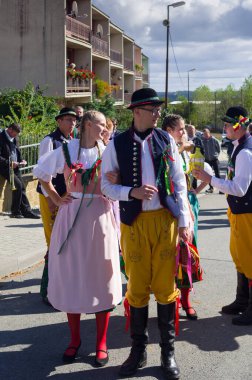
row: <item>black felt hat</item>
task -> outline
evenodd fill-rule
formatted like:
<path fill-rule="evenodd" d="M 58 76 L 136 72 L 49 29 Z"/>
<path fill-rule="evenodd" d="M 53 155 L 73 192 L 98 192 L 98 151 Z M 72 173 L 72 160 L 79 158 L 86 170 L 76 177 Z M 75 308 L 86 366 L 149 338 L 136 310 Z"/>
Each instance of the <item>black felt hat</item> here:
<path fill-rule="evenodd" d="M 238 122 L 240 116 L 247 117 L 248 115 L 248 113 L 246 109 L 241 106 L 235 106 L 228 108 L 228 109 L 225 116 L 221 118 L 221 120 L 228 123 L 232 123 L 234 124 Z"/>
<path fill-rule="evenodd" d="M 131 100 L 131 104 L 126 108 L 131 109 L 132 109 L 139 106 L 150 105 L 160 105 L 164 103 L 162 100 L 160 100 L 155 90 L 150 88 L 141 88 L 143 89 L 136 90 L 132 95 Z"/>
<path fill-rule="evenodd" d="M 59 113 L 55 118 L 55 120 L 56 120 L 61 117 L 64 116 L 69 115 L 77 117 L 77 116 L 76 112 L 71 108 L 65 107 L 61 109 Z"/>

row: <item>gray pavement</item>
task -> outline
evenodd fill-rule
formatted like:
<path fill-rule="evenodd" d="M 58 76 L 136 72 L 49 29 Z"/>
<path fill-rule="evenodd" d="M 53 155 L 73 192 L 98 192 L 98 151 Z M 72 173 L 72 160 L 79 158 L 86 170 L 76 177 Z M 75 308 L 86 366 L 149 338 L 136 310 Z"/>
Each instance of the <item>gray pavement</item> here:
<path fill-rule="evenodd" d="M 18 272 L 0 279 L 0 378 L 5 380 L 48 379 L 73 380 L 84 379 L 111 380 L 118 379 L 118 369 L 129 353 L 130 341 L 129 334 L 124 331 L 125 321 L 122 304 L 113 312 L 110 322 L 108 340 L 110 359 L 107 367 L 100 369 L 93 368 L 95 345 L 95 321 L 93 315 L 83 315 L 81 325 L 82 345 L 75 363 L 68 365 L 62 363 L 61 356 L 68 343 L 68 330 L 65 314 L 54 310 L 41 302 L 39 287 L 43 266 L 41 262 L 45 249 L 43 230 L 40 221 L 9 219 L 5 216 L 0 216 L 0 225 L 1 239 L 5 242 L 0 251 L 0 261 L 6 268 L 0 272 L 6 274 Z M 221 306 L 232 301 L 235 293 L 236 281 L 235 269 L 229 254 L 229 226 L 227 221 L 225 196 L 216 193 L 200 196 L 199 247 L 204 274 L 204 281 L 195 285 L 192 301 L 199 315 L 198 321 L 187 320 L 183 311 L 180 312 L 180 332 L 176 342 L 176 357 L 181 369 L 181 380 L 213 380 L 252 380 L 251 342 L 252 326 L 247 327 L 233 326 L 231 322 L 231 316 L 220 315 Z M 159 334 L 157 329 L 156 304 L 152 297 L 150 304 L 148 359 L 148 365 L 137 373 L 132 379 L 164 379 L 160 366 Z"/>

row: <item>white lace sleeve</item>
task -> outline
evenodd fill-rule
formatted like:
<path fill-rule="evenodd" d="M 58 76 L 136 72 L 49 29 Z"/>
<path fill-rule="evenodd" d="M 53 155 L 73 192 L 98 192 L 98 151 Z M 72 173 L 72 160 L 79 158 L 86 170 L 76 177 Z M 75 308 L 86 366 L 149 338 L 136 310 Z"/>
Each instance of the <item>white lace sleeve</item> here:
<path fill-rule="evenodd" d="M 63 173 L 64 169 L 65 160 L 62 147 L 57 148 L 57 149 L 47 153 L 40 157 L 36 166 L 34 167 L 33 172 L 34 176 L 46 182 L 50 181 L 52 177 L 56 177 L 57 174 L 59 174 Z"/>

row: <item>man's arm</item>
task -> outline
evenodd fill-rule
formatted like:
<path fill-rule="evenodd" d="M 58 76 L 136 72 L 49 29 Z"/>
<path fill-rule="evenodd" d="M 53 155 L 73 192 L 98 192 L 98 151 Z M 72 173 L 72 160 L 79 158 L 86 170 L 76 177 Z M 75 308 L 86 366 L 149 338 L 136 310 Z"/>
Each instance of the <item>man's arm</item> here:
<path fill-rule="evenodd" d="M 119 167 L 113 139 L 111 140 L 103 153 L 102 158 L 101 175 L 102 173 L 101 186 L 101 190 L 104 195 L 113 200 L 128 201 L 129 199 L 129 193 L 132 188 L 127 186 L 123 186 L 119 184 L 114 184 L 110 182 L 106 175 L 107 172 L 119 172 Z"/>

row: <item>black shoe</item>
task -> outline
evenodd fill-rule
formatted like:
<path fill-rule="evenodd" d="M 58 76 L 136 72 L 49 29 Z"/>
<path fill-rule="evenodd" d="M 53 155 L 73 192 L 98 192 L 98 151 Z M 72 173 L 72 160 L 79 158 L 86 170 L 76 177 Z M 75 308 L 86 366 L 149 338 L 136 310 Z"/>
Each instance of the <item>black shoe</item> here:
<path fill-rule="evenodd" d="M 10 218 L 15 218 L 20 219 L 25 217 L 20 213 L 15 213 L 17 214 L 13 213 L 10 215 Z"/>
<path fill-rule="evenodd" d="M 70 346 L 68 347 L 63 355 L 62 359 L 64 363 L 70 363 L 74 362 L 75 359 L 79 349 L 81 345 L 81 341 L 80 340 L 79 346 L 75 347 L 74 346 Z M 66 352 L 68 349 L 72 349 L 74 351 L 73 355 L 67 355 Z"/>
<path fill-rule="evenodd" d="M 204 192 L 209 193 L 213 193 L 213 189 L 211 188 L 208 189 Z"/>
<path fill-rule="evenodd" d="M 175 358 L 174 353 L 171 353 L 168 355 L 161 352 L 161 366 L 167 379 L 171 380 L 175 380 L 179 379 L 180 375 L 180 371 L 176 362 Z"/>
<path fill-rule="evenodd" d="M 142 351 L 137 351 L 136 349 L 132 348 L 130 354 L 128 358 L 122 365 L 119 372 L 119 376 L 123 377 L 127 377 L 131 376 L 136 373 L 137 370 L 146 366 L 147 362 L 147 354 L 146 350 Z"/>
<path fill-rule="evenodd" d="M 31 211 L 27 211 L 29 212 L 23 213 L 23 217 L 26 218 L 36 219 L 40 219 L 40 216 Z"/>
<path fill-rule="evenodd" d="M 241 315 L 232 319 L 232 324 L 237 325 L 245 326 L 252 325 L 252 307 L 248 307 Z"/>
<path fill-rule="evenodd" d="M 108 351 L 102 350 L 97 350 L 96 353 L 97 355 L 97 352 L 103 352 L 107 354 L 108 355 L 104 358 L 100 358 L 102 359 L 97 358 L 97 356 L 96 354 L 95 361 L 95 366 L 98 367 L 102 367 L 106 365 L 108 363 L 109 359 Z"/>
<path fill-rule="evenodd" d="M 234 302 L 230 304 L 223 307 L 222 308 L 222 313 L 231 315 L 235 315 L 243 312 L 247 309 L 248 305 L 248 302 L 243 304 L 235 300 Z"/>

